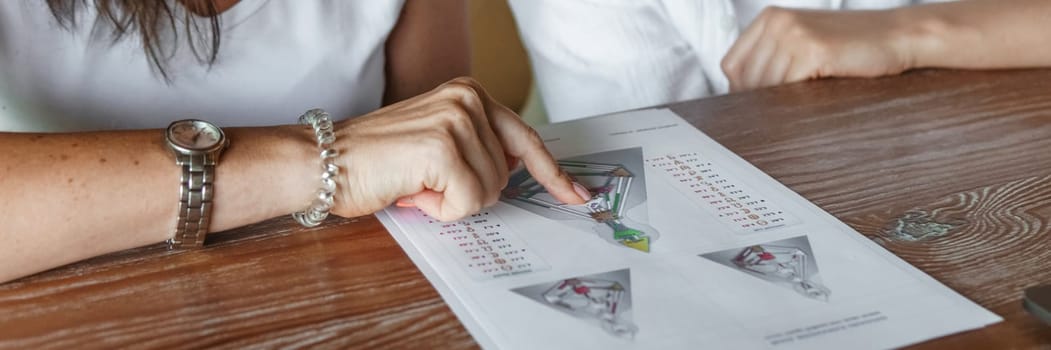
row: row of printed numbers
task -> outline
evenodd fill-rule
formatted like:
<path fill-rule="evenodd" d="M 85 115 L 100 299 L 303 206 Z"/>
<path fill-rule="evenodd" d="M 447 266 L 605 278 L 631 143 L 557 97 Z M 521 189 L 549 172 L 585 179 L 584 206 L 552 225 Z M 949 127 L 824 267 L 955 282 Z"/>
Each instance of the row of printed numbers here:
<path fill-rule="evenodd" d="M 684 152 L 652 158 L 646 161 L 647 165 L 666 175 L 678 190 L 686 195 L 697 204 L 717 217 L 735 231 L 742 233 L 756 232 L 789 225 L 794 223 L 794 219 L 778 207 L 741 183 L 730 178 L 714 164 L 695 152 Z"/>
<path fill-rule="evenodd" d="M 447 249 L 463 266 L 474 279 L 486 279 L 503 277 L 547 269 L 550 267 L 526 246 L 525 242 L 519 239 L 495 213 L 484 211 L 454 222 L 442 222 L 428 216 L 420 210 L 416 209 L 430 231 L 436 233 L 438 238 Z"/>

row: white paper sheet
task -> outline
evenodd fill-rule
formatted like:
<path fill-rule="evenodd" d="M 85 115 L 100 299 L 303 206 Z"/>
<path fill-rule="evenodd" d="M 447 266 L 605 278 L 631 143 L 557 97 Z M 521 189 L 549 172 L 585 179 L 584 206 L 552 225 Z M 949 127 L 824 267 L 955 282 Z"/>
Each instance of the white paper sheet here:
<path fill-rule="evenodd" d="M 569 348 L 575 349 L 756 348 L 789 349 L 898 347 L 998 322 L 1001 318 L 969 301 L 877 245 L 712 140 L 667 109 L 651 109 L 592 118 L 540 128 L 546 144 L 566 170 L 600 196 L 588 206 L 559 206 L 522 173 L 515 174 L 501 202 L 477 215 L 452 223 L 437 222 L 415 209 L 391 208 L 376 214 L 483 347 L 507 349 Z"/>

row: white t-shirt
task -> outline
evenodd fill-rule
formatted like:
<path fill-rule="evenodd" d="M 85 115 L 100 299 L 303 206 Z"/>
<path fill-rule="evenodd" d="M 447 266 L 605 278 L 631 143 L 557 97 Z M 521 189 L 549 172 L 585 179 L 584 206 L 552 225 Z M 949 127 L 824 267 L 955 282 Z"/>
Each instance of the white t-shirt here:
<path fill-rule="evenodd" d="M 772 5 L 801 8 L 846 9 L 867 9 L 892 7 L 931 1 L 900 0 L 510 0 L 517 24 L 530 57 L 540 93 L 550 120 L 554 122 L 726 93 L 728 89 L 728 82 L 720 67 L 720 61 L 739 35 L 764 7 Z"/>
<path fill-rule="evenodd" d="M 164 127 L 173 120 L 196 117 L 224 126 L 291 124 L 307 108 L 322 107 L 338 118 L 361 115 L 381 106 L 384 88 L 385 42 L 399 15 L 404 0 L 379 0 L 357 1 L 329 0 L 297 1 L 243 0 L 221 15 L 221 44 L 215 65 L 200 64 L 181 37 L 174 57 L 165 67 L 173 81 L 167 84 L 150 65 L 137 36 L 129 36 L 112 45 L 108 28 L 92 32 L 95 10 L 88 5 L 80 15 L 79 26 L 70 31 L 59 27 L 44 1 L 0 1 L 0 131 L 67 131 Z M 206 20 L 201 28 L 210 30 Z"/>

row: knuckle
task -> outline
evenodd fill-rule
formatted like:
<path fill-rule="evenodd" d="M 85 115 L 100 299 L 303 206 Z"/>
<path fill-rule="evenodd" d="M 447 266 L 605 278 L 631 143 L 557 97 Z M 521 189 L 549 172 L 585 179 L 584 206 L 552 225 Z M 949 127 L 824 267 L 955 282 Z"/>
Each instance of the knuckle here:
<path fill-rule="evenodd" d="M 567 173 L 564 171 L 560 171 L 558 177 L 559 181 L 564 182 L 571 182 L 576 180 L 573 178 Z"/>
<path fill-rule="evenodd" d="M 542 186 L 546 187 L 557 186 L 561 184 L 567 184 L 573 180 L 564 170 L 560 169 L 556 169 L 553 173 L 550 173 L 545 176 L 539 176 L 535 178 Z"/>
<path fill-rule="evenodd" d="M 447 83 L 442 86 L 442 91 L 447 97 L 459 100 L 465 103 L 473 103 L 481 100 L 480 85 L 469 78 L 457 78 Z"/>
<path fill-rule="evenodd" d="M 466 107 L 460 104 L 455 104 L 450 109 L 446 115 L 447 118 L 450 123 L 455 126 L 460 127 L 470 126 L 472 123 L 472 119 L 468 110 Z"/>
<path fill-rule="evenodd" d="M 453 128 L 450 130 L 455 130 L 459 132 L 459 134 L 468 137 L 475 137 L 476 133 L 476 129 L 473 121 L 469 114 L 462 111 L 458 113 L 450 113 L 446 116 L 447 124 Z M 466 140 L 464 141 L 471 142 Z"/>
<path fill-rule="evenodd" d="M 538 131 L 531 127 L 527 127 L 526 132 L 525 139 L 529 146 L 536 148 L 543 148 L 544 146 L 542 138 Z"/>
<path fill-rule="evenodd" d="M 481 86 L 479 82 L 475 79 L 469 76 L 461 76 L 455 78 L 449 81 L 452 83 L 460 84 L 469 86 L 473 88 L 477 88 Z"/>
<path fill-rule="evenodd" d="M 470 92 L 467 90 L 471 90 L 470 86 L 461 82 L 453 80 L 455 81 L 450 81 L 442 85 L 439 89 L 443 96 L 447 98 L 456 99 L 465 94 Z"/>
<path fill-rule="evenodd" d="M 482 96 L 477 89 L 472 88 L 464 90 L 460 97 L 460 100 L 463 105 L 469 108 L 478 108 L 483 105 L 483 101 Z"/>
<path fill-rule="evenodd" d="M 528 127 L 526 133 L 524 140 L 526 143 L 528 153 L 537 150 L 541 150 L 546 149 L 542 138 L 538 132 L 534 128 Z"/>
<path fill-rule="evenodd" d="M 806 14 L 798 10 L 779 8 L 775 8 L 767 18 L 767 26 L 765 32 L 776 37 L 787 38 L 808 38 L 814 36 L 814 34 L 805 18 Z"/>
<path fill-rule="evenodd" d="M 432 114 L 432 117 L 437 119 L 436 123 L 438 127 L 447 130 L 461 128 L 470 123 L 470 115 L 467 109 L 462 104 L 451 101 L 447 101 L 442 103 L 437 113 Z"/>

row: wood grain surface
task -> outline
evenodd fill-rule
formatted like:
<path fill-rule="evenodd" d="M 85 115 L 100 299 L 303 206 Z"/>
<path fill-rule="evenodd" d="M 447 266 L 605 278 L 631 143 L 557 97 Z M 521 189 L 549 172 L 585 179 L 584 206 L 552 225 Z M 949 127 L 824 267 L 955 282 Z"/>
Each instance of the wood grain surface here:
<path fill-rule="evenodd" d="M 1024 70 L 995 72 L 919 71 L 891 78 L 811 82 L 676 104 L 671 107 L 707 134 L 884 247 L 968 297 L 1004 317 L 1004 323 L 919 344 L 918 349 L 998 348 L 1051 349 L 1051 329 L 1025 313 L 1019 300 L 1025 287 L 1051 282 L 1051 70 Z M 326 348 L 477 348 L 476 344 L 422 275 L 374 217 L 330 221 L 317 229 L 302 229 L 285 217 L 212 236 L 202 251 L 170 253 L 158 245 L 107 255 L 0 285 L 0 349 L 321 347 Z"/>

